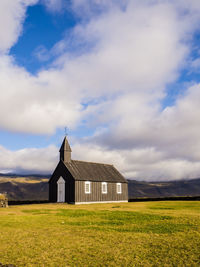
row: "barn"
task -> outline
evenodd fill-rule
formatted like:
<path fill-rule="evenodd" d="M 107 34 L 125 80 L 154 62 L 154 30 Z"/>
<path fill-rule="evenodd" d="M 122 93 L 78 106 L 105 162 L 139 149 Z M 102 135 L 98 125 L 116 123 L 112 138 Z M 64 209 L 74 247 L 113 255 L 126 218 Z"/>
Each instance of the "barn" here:
<path fill-rule="evenodd" d="M 49 181 L 49 202 L 63 202 L 75 204 L 79 204 L 94 203 L 102 202 L 106 203 L 113 202 L 128 202 L 128 185 L 126 180 L 120 173 L 113 165 L 75 160 L 71 160 L 71 149 L 67 139 L 67 137 L 65 137 L 61 146 L 60 151 L 60 160 Z"/>

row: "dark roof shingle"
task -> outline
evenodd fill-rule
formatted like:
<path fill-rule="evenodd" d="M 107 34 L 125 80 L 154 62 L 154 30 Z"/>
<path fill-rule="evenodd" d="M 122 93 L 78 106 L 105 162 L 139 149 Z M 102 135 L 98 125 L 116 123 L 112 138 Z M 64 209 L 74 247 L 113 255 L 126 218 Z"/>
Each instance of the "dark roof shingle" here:
<path fill-rule="evenodd" d="M 64 163 L 74 178 L 75 180 L 86 181 L 93 181 L 104 182 L 102 181 L 109 182 L 120 182 L 125 183 L 127 182 L 125 178 L 121 175 L 113 165 L 97 163 L 74 160 L 71 160 L 71 162 Z"/>

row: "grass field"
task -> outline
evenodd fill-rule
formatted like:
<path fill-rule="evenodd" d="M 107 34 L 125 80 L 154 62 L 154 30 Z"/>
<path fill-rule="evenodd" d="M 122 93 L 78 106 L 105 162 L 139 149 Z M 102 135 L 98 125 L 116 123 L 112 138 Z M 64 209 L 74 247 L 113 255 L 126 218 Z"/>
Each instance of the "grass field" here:
<path fill-rule="evenodd" d="M 46 204 L 34 205 L 12 206 L 0 209 L 0 263 L 5 264 L 14 264 L 17 266 L 56 266 L 60 267 L 65 266 L 200 266 L 200 202 L 196 201 L 169 201 L 167 202 L 151 202 L 108 204 L 75 205 L 59 204 Z"/>

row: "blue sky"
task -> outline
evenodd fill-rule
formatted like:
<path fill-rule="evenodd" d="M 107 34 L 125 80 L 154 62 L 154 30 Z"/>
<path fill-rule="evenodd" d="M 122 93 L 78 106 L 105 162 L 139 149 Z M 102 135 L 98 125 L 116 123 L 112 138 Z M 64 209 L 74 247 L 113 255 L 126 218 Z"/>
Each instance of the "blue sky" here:
<path fill-rule="evenodd" d="M 0 172 L 51 173 L 58 161 L 58 150 L 65 133 L 64 127 L 68 127 L 68 135 L 73 151 L 73 157 L 77 159 L 112 163 L 128 178 L 140 180 L 164 180 L 200 177 L 200 143 L 199 139 L 200 121 L 200 75 L 200 4 L 195 0 L 191 0 L 189 6 L 186 0 L 171 1 L 165 0 L 161 1 L 157 0 L 150 2 L 146 0 L 119 1 L 63 0 L 15 0 L 2 0 L 0 4 L 0 63 L 0 86 L 2 94 L 0 101 Z"/>
<path fill-rule="evenodd" d="M 53 58 L 48 59 L 50 60 L 39 61 L 36 55 L 42 47 L 47 51 L 52 49 L 54 45 L 64 37 L 66 31 L 67 31 L 74 27 L 76 23 L 76 19 L 73 14 L 67 11 L 63 12 L 57 12 L 53 13 L 48 12 L 46 8 L 41 2 L 35 5 L 28 7 L 26 13 L 26 17 L 23 24 L 23 31 L 16 44 L 10 49 L 10 54 L 13 55 L 18 65 L 25 67 L 27 70 L 33 74 L 35 74 L 42 68 L 46 68 L 52 62 Z"/>
<path fill-rule="evenodd" d="M 42 2 L 38 2 L 38 4 L 28 7 L 26 11 L 25 19 L 23 23 L 23 31 L 15 45 L 10 50 L 9 54 L 13 56 L 17 65 L 22 67 L 35 76 L 39 70 L 50 67 L 50 65 L 55 58 L 52 54 L 48 59 L 41 60 L 37 57 L 37 53 L 42 53 L 49 54 L 49 52 L 54 46 L 58 42 L 65 36 L 66 32 L 70 31 L 76 24 L 78 20 L 74 14 L 66 9 L 65 11 L 60 11 L 50 12 Z M 63 126 L 61 129 L 57 129 L 53 135 L 43 135 L 36 134 L 18 133 L 7 131 L 4 129 L 0 132 L 1 144 L 11 150 L 17 150 L 26 147 L 34 147 L 39 148 L 53 143 L 59 146 L 60 138 L 64 137 L 65 131 Z M 85 129 L 79 129 L 73 132 L 73 135 L 82 136 L 81 132 L 85 133 Z M 44 48 L 46 52 L 42 52 Z"/>

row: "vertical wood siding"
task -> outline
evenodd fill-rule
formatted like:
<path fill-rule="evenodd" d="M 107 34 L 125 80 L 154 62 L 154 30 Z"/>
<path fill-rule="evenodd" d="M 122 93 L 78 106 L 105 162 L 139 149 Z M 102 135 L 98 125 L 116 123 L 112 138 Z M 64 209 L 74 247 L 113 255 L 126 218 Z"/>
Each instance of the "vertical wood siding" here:
<path fill-rule="evenodd" d="M 117 194 L 117 183 L 107 183 L 107 194 L 102 194 L 102 187 L 101 182 L 92 182 L 91 180 L 91 193 L 89 194 L 85 194 L 85 181 L 75 181 L 75 202 L 81 202 L 110 201 L 117 201 L 128 200 L 128 184 L 126 183 L 121 183 L 122 187 L 122 192 L 121 194 Z"/>

